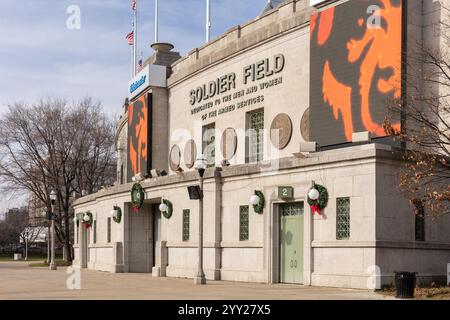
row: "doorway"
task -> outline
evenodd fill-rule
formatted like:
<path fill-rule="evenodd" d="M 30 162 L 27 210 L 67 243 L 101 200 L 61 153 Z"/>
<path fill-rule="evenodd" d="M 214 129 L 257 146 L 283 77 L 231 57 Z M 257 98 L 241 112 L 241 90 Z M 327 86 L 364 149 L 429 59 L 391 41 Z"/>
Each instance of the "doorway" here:
<path fill-rule="evenodd" d="M 130 212 L 129 219 L 129 226 L 127 231 L 129 232 L 128 255 L 129 266 L 128 267 L 129 272 L 134 273 L 151 273 L 153 262 L 153 228 L 152 205 L 147 203 L 144 203 L 138 212 L 133 212 L 130 204 L 129 211 Z"/>
<path fill-rule="evenodd" d="M 280 283 L 303 284 L 303 246 L 304 206 L 304 202 L 296 202 L 294 203 L 284 203 L 279 205 L 280 228 L 279 237 L 280 253 L 279 257 Z"/>

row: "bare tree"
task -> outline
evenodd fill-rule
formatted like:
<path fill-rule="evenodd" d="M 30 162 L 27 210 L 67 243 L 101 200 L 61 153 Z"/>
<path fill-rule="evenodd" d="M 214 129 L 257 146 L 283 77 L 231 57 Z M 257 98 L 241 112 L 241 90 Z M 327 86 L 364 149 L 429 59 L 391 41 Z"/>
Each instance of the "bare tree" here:
<path fill-rule="evenodd" d="M 14 209 L 14 211 L 8 215 L 8 218 L 0 222 L 0 245 L 10 247 L 14 247 L 16 249 L 20 244 L 20 237 L 21 233 L 27 225 L 27 217 L 25 209 L 21 208 L 22 209 Z"/>
<path fill-rule="evenodd" d="M 9 191 L 20 190 L 28 190 L 33 196 L 44 204 L 48 211 L 52 208 L 49 196 L 52 189 L 57 193 L 57 200 L 55 221 L 57 238 L 63 244 L 67 254 L 66 260 L 71 261 L 71 243 L 73 211 L 70 207 L 75 195 L 81 195 L 83 190 L 89 193 L 95 192 L 103 186 L 112 184 L 115 180 L 116 170 L 114 139 L 114 122 L 106 116 L 99 103 L 93 103 L 91 98 L 86 98 L 76 103 L 68 104 L 65 100 L 48 98 L 30 106 L 24 103 L 18 103 L 8 106 L 9 110 L 0 121 L 0 180 Z"/>
<path fill-rule="evenodd" d="M 423 39 L 408 52 L 408 59 L 406 83 L 407 92 L 402 101 L 393 102 L 390 115 L 385 121 L 385 129 L 387 133 L 396 135 L 406 148 L 405 153 L 405 164 L 399 176 L 399 189 L 411 202 L 418 212 L 424 207 L 428 215 L 435 216 L 450 214 L 450 56 L 448 50 L 450 43 L 450 10 L 441 4 L 440 9 L 444 13 L 442 18 L 436 20 L 434 24 L 425 27 L 432 28 L 436 36 L 429 39 Z M 402 132 L 395 132 L 391 125 L 392 117 L 398 117 L 399 113 L 404 120 Z M 438 36 L 435 31 L 439 30 Z"/>
<path fill-rule="evenodd" d="M 25 255 L 24 260 L 28 260 L 28 249 L 36 243 L 36 242 L 41 236 L 46 227 L 42 226 L 33 226 L 29 224 L 22 230 L 22 231 L 19 236 L 20 236 L 20 242 L 24 244 L 25 246 Z"/>

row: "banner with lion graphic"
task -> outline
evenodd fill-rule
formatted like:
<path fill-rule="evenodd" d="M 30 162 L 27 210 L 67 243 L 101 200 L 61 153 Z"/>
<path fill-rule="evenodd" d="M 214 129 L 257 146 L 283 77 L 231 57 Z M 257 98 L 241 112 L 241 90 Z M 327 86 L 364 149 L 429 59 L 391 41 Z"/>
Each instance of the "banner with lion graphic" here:
<path fill-rule="evenodd" d="M 323 146 L 337 144 L 351 141 L 353 132 L 369 131 L 373 137 L 381 137 L 385 135 L 382 125 L 388 110 L 388 105 L 393 101 L 401 98 L 402 90 L 403 11 L 402 0 L 353 0 L 327 9 L 312 16 L 310 30 L 311 43 L 310 96 L 311 100 L 310 119 L 311 126 L 310 139 Z M 399 131 L 400 121 L 393 126 Z"/>
<path fill-rule="evenodd" d="M 128 162 L 127 169 L 128 173 L 127 176 L 128 182 L 131 182 L 132 177 L 139 173 L 144 174 L 148 172 L 150 167 L 149 165 L 151 145 L 150 144 L 151 139 L 150 135 L 151 125 L 151 95 L 144 94 L 137 99 L 136 101 L 129 105 L 128 112 Z"/>

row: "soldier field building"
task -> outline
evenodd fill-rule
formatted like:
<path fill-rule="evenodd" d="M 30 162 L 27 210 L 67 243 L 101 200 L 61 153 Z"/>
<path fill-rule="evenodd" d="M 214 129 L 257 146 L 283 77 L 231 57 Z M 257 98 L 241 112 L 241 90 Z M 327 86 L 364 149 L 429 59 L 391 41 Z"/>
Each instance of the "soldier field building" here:
<path fill-rule="evenodd" d="M 383 125 L 389 102 L 400 98 L 410 83 L 407 74 L 409 53 L 418 42 L 439 48 L 447 45 L 434 26 L 445 14 L 437 0 L 286 0 L 245 24 L 237 26 L 182 58 L 169 43 L 153 43 L 154 53 L 145 61 L 143 69 L 129 84 L 129 93 L 117 126 L 118 175 L 116 185 L 78 199 L 75 203 L 75 266 L 114 273 L 147 273 L 151 276 L 196 278 L 201 244 L 205 279 L 267 283 L 293 283 L 305 285 L 371 289 L 393 283 L 395 270 L 417 272 L 419 283 L 445 282 L 450 255 L 450 217 L 431 218 L 415 214 L 415 209 L 397 190 L 397 177 L 402 165 L 401 145 L 384 133 Z M 199 171 L 204 167 L 203 187 L 200 191 Z M 405 118 L 393 124 L 399 130 Z M 203 194 L 202 207 L 198 198 Z M 203 224 L 200 237 L 201 216 Z"/>

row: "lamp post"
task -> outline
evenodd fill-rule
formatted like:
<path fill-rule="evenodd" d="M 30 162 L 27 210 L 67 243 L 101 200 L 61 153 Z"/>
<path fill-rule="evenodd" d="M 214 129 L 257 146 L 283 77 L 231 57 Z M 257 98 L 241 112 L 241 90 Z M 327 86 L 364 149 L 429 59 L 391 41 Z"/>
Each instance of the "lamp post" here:
<path fill-rule="evenodd" d="M 44 212 L 44 214 L 47 220 L 47 259 L 46 261 L 49 265 L 50 263 L 50 235 L 51 231 L 50 228 L 50 224 L 48 220 L 50 216 L 47 212 Z"/>
<path fill-rule="evenodd" d="M 207 167 L 207 161 L 202 154 L 201 157 L 196 160 L 195 167 L 199 174 L 199 185 L 200 189 L 199 206 L 199 227 L 198 262 L 198 271 L 194 281 L 195 284 L 198 285 L 206 284 L 206 280 L 205 275 L 203 269 L 203 195 L 204 197 L 203 188 L 203 176 Z"/>
<path fill-rule="evenodd" d="M 51 211 L 50 215 L 51 223 L 51 259 L 49 267 L 50 270 L 56 270 L 57 268 L 55 261 L 55 234 L 54 213 L 54 208 L 56 201 L 57 197 L 55 192 L 53 189 L 50 194 L 51 206 Z"/>

